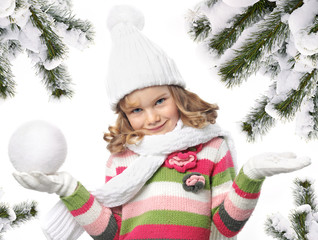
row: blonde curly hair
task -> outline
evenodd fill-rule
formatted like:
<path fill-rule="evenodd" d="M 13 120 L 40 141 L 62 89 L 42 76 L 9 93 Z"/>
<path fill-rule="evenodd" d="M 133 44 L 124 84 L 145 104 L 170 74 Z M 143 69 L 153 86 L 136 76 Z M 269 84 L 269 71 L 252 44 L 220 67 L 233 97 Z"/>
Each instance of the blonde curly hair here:
<path fill-rule="evenodd" d="M 198 95 L 187 90 L 182 87 L 174 85 L 167 85 L 168 88 L 171 94 L 174 99 L 176 104 L 179 111 L 180 117 L 184 125 L 190 126 L 196 128 L 202 128 L 209 124 L 213 124 L 216 122 L 217 114 L 216 110 L 220 108 L 215 104 L 211 104 L 201 99 Z M 135 131 L 131 126 L 124 112 L 125 107 L 127 102 L 127 97 L 122 98 L 116 108 L 116 112 L 118 115 L 115 125 L 108 128 L 109 132 L 104 134 L 104 140 L 108 142 L 107 149 L 112 153 L 120 153 L 126 150 L 125 144 L 133 144 L 139 141 L 144 137 L 144 133 L 140 131 Z"/>

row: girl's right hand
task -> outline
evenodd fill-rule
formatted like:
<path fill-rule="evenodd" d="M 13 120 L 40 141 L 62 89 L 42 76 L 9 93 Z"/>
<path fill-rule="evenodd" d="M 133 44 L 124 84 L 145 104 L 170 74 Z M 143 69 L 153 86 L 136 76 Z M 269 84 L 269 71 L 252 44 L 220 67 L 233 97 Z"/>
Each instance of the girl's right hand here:
<path fill-rule="evenodd" d="M 13 173 L 14 178 L 25 188 L 42 192 L 52 193 L 56 193 L 58 195 L 62 197 L 70 196 L 74 192 L 77 187 L 78 183 L 76 179 L 72 177 L 69 173 L 65 172 L 61 172 L 51 175 L 47 175 L 41 172 L 35 171 L 34 172 L 26 173 L 25 172 Z"/>

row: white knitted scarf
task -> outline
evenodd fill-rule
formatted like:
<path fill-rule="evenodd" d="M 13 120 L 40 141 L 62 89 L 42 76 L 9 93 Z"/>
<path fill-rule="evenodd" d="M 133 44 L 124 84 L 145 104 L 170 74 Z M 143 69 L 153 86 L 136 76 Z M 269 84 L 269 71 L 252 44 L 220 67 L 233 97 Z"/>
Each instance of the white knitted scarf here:
<path fill-rule="evenodd" d="M 133 198 L 164 162 L 168 154 L 178 151 L 184 150 L 192 146 L 207 142 L 215 137 L 222 136 L 225 138 L 231 151 L 235 167 L 237 169 L 235 157 L 235 152 L 233 143 L 228 132 L 224 131 L 216 124 L 210 124 L 204 128 L 200 129 L 184 126 L 181 120 L 179 120 L 176 128 L 172 131 L 162 135 L 146 135 L 137 145 L 127 145 L 128 148 L 139 155 L 129 167 L 119 175 L 115 177 L 94 192 L 92 193 L 100 203 L 107 207 L 113 207 L 123 205 Z M 58 240 L 74 240 L 78 238 L 83 231 L 82 227 L 78 224 L 61 201 L 50 211 L 43 227 L 45 233 L 48 239 Z"/>

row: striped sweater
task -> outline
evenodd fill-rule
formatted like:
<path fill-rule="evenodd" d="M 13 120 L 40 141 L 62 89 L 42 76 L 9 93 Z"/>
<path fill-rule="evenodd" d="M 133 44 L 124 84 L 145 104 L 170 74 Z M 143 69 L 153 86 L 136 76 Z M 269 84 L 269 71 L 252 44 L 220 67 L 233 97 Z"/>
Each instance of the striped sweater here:
<path fill-rule="evenodd" d="M 96 240 L 113 239 L 121 240 L 144 239 L 179 239 L 204 240 L 213 239 L 223 240 L 234 237 L 242 228 L 252 213 L 258 199 L 263 180 L 254 180 L 247 177 L 242 170 L 236 176 L 232 159 L 227 142 L 218 136 L 208 142 L 182 152 L 170 155 L 165 162 L 152 177 L 142 188 L 136 196 L 127 203 L 120 207 L 110 209 L 102 205 L 80 184 L 74 193 L 70 196 L 61 199 L 81 226 Z M 125 153 L 113 154 L 107 162 L 106 171 L 106 182 L 117 175 L 123 172 L 138 155 L 128 149 Z"/>

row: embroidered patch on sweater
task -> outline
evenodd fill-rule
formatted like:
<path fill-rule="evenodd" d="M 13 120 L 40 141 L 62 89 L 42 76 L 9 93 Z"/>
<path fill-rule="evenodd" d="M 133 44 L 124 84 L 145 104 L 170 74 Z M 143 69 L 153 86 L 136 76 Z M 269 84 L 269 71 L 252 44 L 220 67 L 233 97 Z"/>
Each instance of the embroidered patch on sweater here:
<path fill-rule="evenodd" d="M 183 173 L 189 169 L 196 167 L 197 163 L 197 153 L 201 151 L 202 149 L 202 144 L 199 145 L 195 147 L 191 147 L 187 149 L 180 152 L 176 152 L 169 155 L 165 161 L 165 163 L 167 167 L 172 169 L 173 168 L 177 170 L 179 172 Z"/>

